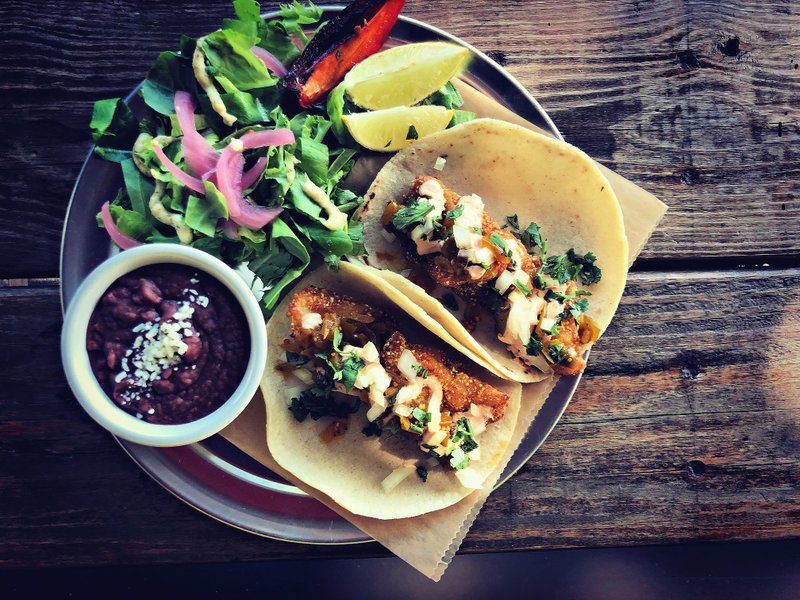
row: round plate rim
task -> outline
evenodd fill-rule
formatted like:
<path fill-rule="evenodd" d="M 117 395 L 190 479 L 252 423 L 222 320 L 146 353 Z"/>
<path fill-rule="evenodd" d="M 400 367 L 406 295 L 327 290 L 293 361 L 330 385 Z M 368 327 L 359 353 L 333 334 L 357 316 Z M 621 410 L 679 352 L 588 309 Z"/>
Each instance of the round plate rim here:
<path fill-rule="evenodd" d="M 304 539 L 300 536 L 290 537 L 260 530 L 255 525 L 242 523 L 242 518 L 236 520 L 210 511 L 207 506 L 210 497 L 206 491 L 200 490 L 201 497 L 195 498 L 185 490 L 194 491 L 191 482 L 187 488 L 182 489 L 159 469 L 157 457 L 150 455 L 164 450 L 136 445 L 118 438 L 114 438 L 123 450 L 140 468 L 169 493 L 201 513 L 234 528 L 266 538 L 294 543 L 318 545 L 345 545 L 371 542 L 375 541 L 352 525 L 353 533 L 341 540 L 331 541 Z M 497 483 L 495 489 L 505 483 L 532 457 L 552 431 L 566 409 L 581 378 L 582 377 L 561 378 L 552 390 Z M 466 47 L 478 59 L 472 61 L 472 65 L 485 67 L 483 75 L 495 77 L 505 85 L 512 87 L 522 101 L 545 125 L 547 130 L 558 139 L 564 139 L 550 117 L 533 96 L 504 68 L 488 55 L 452 34 L 415 18 L 401 15 L 398 21 L 404 26 L 419 30 Z M 59 271 L 62 283 L 65 270 L 65 248 L 70 218 L 80 184 L 90 164 L 93 154 L 92 147 L 83 163 L 70 196 L 63 225 L 59 262 Z M 63 284 L 59 287 L 62 315 L 66 306 L 69 295 Z M 325 12 L 337 12 L 343 9 L 344 5 L 318 5 Z M 125 101 L 129 102 L 139 90 L 141 82 L 126 96 Z M 265 18 L 274 18 L 279 12 L 264 13 Z M 527 440 L 529 442 L 521 457 L 515 460 Z M 194 444 L 188 447 L 199 453 Z M 306 495 L 301 490 L 297 490 L 299 496 Z M 176 475 L 167 471 L 166 475 Z"/>

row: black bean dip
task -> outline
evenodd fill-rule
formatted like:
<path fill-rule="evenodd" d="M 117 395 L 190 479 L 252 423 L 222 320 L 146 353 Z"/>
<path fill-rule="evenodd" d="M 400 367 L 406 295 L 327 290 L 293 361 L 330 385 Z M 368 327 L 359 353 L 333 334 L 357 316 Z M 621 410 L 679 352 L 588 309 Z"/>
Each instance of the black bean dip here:
<path fill-rule="evenodd" d="M 113 283 L 99 301 L 90 319 L 87 335 L 87 347 L 93 372 L 104 390 L 120 408 L 147 422 L 163 424 L 181 424 L 197 420 L 213 412 L 231 396 L 243 378 L 250 352 L 250 339 L 244 311 L 229 290 L 212 276 L 188 266 L 169 264 L 147 266 L 122 277 Z"/>

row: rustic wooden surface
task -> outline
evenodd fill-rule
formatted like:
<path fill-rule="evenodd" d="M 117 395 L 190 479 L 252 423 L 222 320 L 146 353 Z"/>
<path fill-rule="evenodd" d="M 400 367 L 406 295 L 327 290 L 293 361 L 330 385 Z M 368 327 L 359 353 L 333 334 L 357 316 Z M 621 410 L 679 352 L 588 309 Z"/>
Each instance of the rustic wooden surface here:
<path fill-rule="evenodd" d="M 594 352 L 587 375 L 562 421 L 533 460 L 491 497 L 461 549 L 468 552 L 800 537 L 800 301 L 795 296 L 800 274 L 800 7 L 790 2 L 642 2 L 506 3 L 409 0 L 405 13 L 444 28 L 488 52 L 535 94 L 569 141 L 666 200 L 671 210 L 635 266 L 617 320 Z M 58 349 L 61 319 L 57 282 L 61 226 L 72 186 L 90 145 L 87 127 L 93 99 L 126 94 L 141 78 L 158 51 L 174 47 L 180 34 L 199 35 L 230 14 L 228 2 L 49 1 L 13 0 L 0 4 L 0 124 L 5 135 L 0 192 L 0 509 L 0 566 L 132 564 L 383 555 L 385 551 L 375 544 L 340 548 L 300 546 L 266 540 L 228 528 L 190 509 L 145 476 L 75 403 L 61 371 Z"/>

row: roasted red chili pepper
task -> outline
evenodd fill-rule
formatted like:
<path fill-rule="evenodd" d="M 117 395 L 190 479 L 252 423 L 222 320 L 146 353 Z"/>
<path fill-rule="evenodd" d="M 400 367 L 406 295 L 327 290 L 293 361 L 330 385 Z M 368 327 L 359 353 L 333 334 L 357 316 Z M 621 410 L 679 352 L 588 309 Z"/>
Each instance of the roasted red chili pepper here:
<path fill-rule="evenodd" d="M 376 52 L 382 47 L 405 4 L 405 0 L 356 0 L 325 25 L 312 39 L 284 79 L 285 87 L 298 91 L 300 105 L 306 109 L 319 101 L 342 80 L 346 73 L 356 64 Z"/>

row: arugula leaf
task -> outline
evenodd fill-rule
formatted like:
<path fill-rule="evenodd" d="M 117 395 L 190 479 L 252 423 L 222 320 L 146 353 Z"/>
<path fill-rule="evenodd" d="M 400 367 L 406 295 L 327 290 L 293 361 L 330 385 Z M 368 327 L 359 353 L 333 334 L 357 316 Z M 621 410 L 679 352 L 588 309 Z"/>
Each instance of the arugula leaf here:
<path fill-rule="evenodd" d="M 325 185 L 328 178 L 329 154 L 328 146 L 310 137 L 303 137 L 297 140 L 297 149 L 295 154 L 300 161 L 300 166 L 313 182 L 319 186 Z"/>
<path fill-rule="evenodd" d="M 227 201 L 211 181 L 205 180 L 204 184 L 206 192 L 202 198 L 191 194 L 187 201 L 184 221 L 187 226 L 209 237 L 214 237 L 219 219 L 228 219 Z"/>
<path fill-rule="evenodd" d="M 459 110 L 454 110 L 452 118 L 448 124 L 447 128 L 451 128 L 456 126 L 473 120 L 477 118 L 477 113 L 471 111 Z"/>
<path fill-rule="evenodd" d="M 250 262 L 248 266 L 265 284 L 265 293 L 261 301 L 266 311 L 271 311 L 277 302 L 283 289 L 302 274 L 310 262 L 310 256 L 306 247 L 292 230 L 282 219 L 278 218 L 272 224 L 268 250 L 261 256 Z"/>
<path fill-rule="evenodd" d="M 151 223 L 142 215 L 138 212 L 133 210 L 129 210 L 118 204 L 111 204 L 109 209 L 116 226 L 126 235 L 138 240 L 142 240 L 155 231 Z"/>
<path fill-rule="evenodd" d="M 590 251 L 583 256 L 577 255 L 572 247 L 567 252 L 567 259 L 577 267 L 576 274 L 572 277 L 577 281 L 579 278 L 581 283 L 588 285 L 596 283 L 600 281 L 602 274 L 601 269 L 594 264 L 596 260 L 596 256 Z"/>
<path fill-rule="evenodd" d="M 351 240 L 352 248 L 348 254 L 352 256 L 361 256 L 367 254 L 363 240 L 363 223 L 359 222 L 350 222 L 347 233 Z"/>
<path fill-rule="evenodd" d="M 424 222 L 425 218 L 435 207 L 429 202 L 415 199 L 408 203 L 408 205 L 396 212 L 393 218 L 392 223 L 399 231 L 407 228 L 416 223 L 420 223 Z"/>
<path fill-rule="evenodd" d="M 317 247 L 324 251 L 325 253 L 332 254 L 338 257 L 351 254 L 353 250 L 353 243 L 348 232 L 340 230 L 330 230 L 318 223 L 302 224 L 295 220 L 293 220 L 296 229 Z"/>
<path fill-rule="evenodd" d="M 146 104 L 158 113 L 168 116 L 174 114 L 174 96 L 176 91 L 183 90 L 196 95 L 197 85 L 191 63 L 191 55 L 187 56 L 180 53 L 167 51 L 159 54 L 149 71 L 141 88 L 141 94 Z"/>
<path fill-rule="evenodd" d="M 113 149 L 129 150 L 138 135 L 138 122 L 128 105 L 120 98 L 109 99 L 96 101 L 94 105 L 90 126 L 92 130 L 92 138 L 97 145 Z"/>
<path fill-rule="evenodd" d="M 427 105 L 432 104 L 442 106 L 448 109 L 456 109 L 460 107 L 464 104 L 463 98 L 457 88 L 449 80 L 444 86 L 423 100 L 420 104 Z"/>
<path fill-rule="evenodd" d="M 139 171 L 132 159 L 127 159 L 121 163 L 124 181 L 127 193 L 131 203 L 131 208 L 142 215 L 146 220 L 151 221 L 151 216 L 149 206 L 149 201 L 154 191 L 154 184 Z"/>
<path fill-rule="evenodd" d="M 230 29 L 222 29 L 201 38 L 198 42 L 211 68 L 210 74 L 214 76 L 221 76 L 225 78 L 239 91 L 246 91 L 257 88 L 270 87 L 278 84 L 278 79 L 271 76 L 265 65 L 250 49 L 259 40 L 254 37 L 250 37 Z"/>

